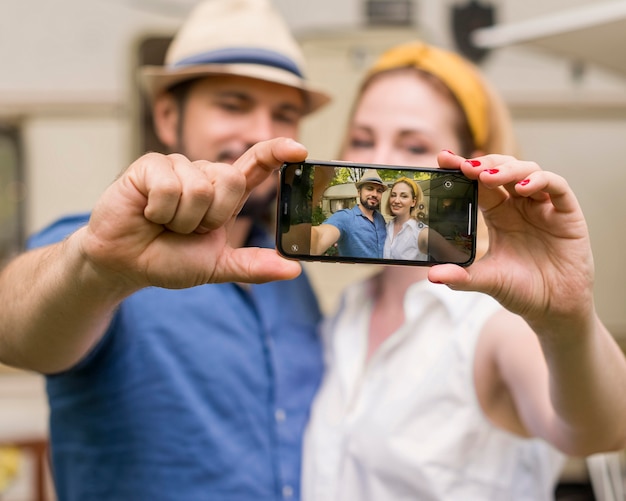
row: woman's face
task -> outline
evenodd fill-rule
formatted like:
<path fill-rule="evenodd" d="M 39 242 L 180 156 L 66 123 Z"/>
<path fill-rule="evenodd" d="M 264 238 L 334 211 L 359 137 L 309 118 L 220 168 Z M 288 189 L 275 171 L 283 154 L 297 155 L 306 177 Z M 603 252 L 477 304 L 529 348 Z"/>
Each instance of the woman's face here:
<path fill-rule="evenodd" d="M 410 187 L 410 186 L 403 182 L 399 182 L 391 188 L 389 196 L 389 207 L 393 216 L 398 217 L 401 219 L 405 219 L 409 217 L 412 209 L 416 204 L 416 200 Z"/>
<path fill-rule="evenodd" d="M 364 92 L 356 108 L 349 130 L 345 149 L 342 156 L 344 160 L 355 162 L 414 166 L 437 167 L 436 155 L 443 149 L 454 151 L 460 151 L 460 142 L 456 134 L 456 125 L 459 120 L 458 109 L 452 101 L 415 72 L 409 71 L 401 71 L 377 76 Z"/>

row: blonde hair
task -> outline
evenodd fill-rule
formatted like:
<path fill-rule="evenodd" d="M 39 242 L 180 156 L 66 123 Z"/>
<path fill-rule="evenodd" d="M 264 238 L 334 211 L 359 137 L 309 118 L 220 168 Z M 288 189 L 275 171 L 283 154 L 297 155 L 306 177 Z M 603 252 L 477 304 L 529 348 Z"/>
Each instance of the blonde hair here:
<path fill-rule="evenodd" d="M 422 190 L 415 180 L 407 177 L 400 177 L 394 181 L 390 188 L 390 193 L 397 184 L 403 183 L 410 187 L 413 197 L 416 201 L 416 205 L 410 209 L 410 213 L 412 216 L 415 209 L 416 209 L 420 202 L 422 202 L 424 198 Z M 392 215 L 391 206 L 391 194 L 387 200 L 386 207 L 387 213 Z"/>
<path fill-rule="evenodd" d="M 445 91 L 448 97 L 458 108 L 461 119 L 472 138 L 470 151 L 459 152 L 467 156 L 476 150 L 486 153 L 495 153 L 517 155 L 518 149 L 515 139 L 509 111 L 502 98 L 486 80 L 474 64 L 453 52 L 426 44 L 419 40 L 395 46 L 382 54 L 369 69 L 358 91 L 349 115 L 348 124 L 352 121 L 362 97 L 373 81 L 395 72 L 411 70 L 438 91 Z M 340 153 L 346 150 L 349 134 L 345 134 Z"/>

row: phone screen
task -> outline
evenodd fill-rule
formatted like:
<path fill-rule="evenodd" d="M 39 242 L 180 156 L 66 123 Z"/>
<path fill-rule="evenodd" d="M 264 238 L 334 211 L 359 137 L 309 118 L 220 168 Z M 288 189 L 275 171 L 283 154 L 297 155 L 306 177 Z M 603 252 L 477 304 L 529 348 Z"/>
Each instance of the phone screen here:
<path fill-rule="evenodd" d="M 347 163 L 343 162 L 308 161 L 284 164 L 281 169 L 277 219 L 277 251 L 287 258 L 309 261 L 420 265 L 451 263 L 468 266 L 475 257 L 477 205 L 477 182 L 466 178 L 460 171 L 428 168 Z"/>

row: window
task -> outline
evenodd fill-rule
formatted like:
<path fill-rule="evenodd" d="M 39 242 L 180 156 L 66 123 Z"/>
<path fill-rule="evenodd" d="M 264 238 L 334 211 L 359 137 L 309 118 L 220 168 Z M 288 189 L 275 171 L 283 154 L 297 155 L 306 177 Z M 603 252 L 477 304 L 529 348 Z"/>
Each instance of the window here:
<path fill-rule="evenodd" d="M 160 141 L 154 131 L 152 117 L 151 104 L 147 98 L 141 93 L 141 89 L 137 89 L 140 94 L 138 97 L 140 105 L 139 116 L 139 125 L 140 155 L 149 151 L 167 153 L 167 149 Z M 146 65 L 162 65 L 164 61 L 166 52 L 172 38 L 167 36 L 161 37 L 150 37 L 143 40 L 139 45 L 137 62 L 139 68 Z"/>
<path fill-rule="evenodd" d="M 17 253 L 23 248 L 24 240 L 24 203 L 25 189 L 22 174 L 21 159 L 18 132 L 17 128 L 0 124 L 0 265 Z"/>

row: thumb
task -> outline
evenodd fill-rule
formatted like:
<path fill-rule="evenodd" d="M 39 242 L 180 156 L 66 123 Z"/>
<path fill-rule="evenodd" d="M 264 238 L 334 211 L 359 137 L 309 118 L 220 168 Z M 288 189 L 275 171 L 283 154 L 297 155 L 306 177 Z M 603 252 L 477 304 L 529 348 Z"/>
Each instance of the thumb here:
<path fill-rule="evenodd" d="M 488 292 L 486 283 L 478 277 L 482 276 L 478 272 L 479 265 L 478 263 L 466 268 L 452 264 L 446 264 L 436 265 L 430 268 L 428 274 L 429 281 L 440 284 L 444 284 L 452 289 L 462 291 L 467 291 Z"/>
<path fill-rule="evenodd" d="M 303 270 L 298 262 L 285 259 L 278 255 L 274 249 L 256 248 L 242 248 L 232 249 L 226 258 L 221 271 L 214 274 L 212 282 L 229 282 L 262 283 L 280 280 L 289 280 L 297 277 Z"/>

